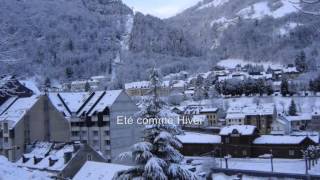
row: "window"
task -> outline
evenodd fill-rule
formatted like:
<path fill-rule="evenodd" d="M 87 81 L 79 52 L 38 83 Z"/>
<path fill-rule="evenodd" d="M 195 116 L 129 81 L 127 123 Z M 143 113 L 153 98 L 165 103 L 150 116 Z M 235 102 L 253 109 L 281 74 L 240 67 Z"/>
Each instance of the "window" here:
<path fill-rule="evenodd" d="M 91 154 L 88 154 L 87 156 L 87 160 L 90 161 L 92 160 L 92 158 Z"/>
<path fill-rule="evenodd" d="M 93 135 L 96 136 L 98 136 L 98 131 L 93 131 Z"/>
<path fill-rule="evenodd" d="M 92 141 L 94 146 L 97 146 L 98 144 L 98 140 L 94 140 Z"/>
<path fill-rule="evenodd" d="M 295 151 L 293 150 L 289 150 L 289 156 L 294 156 L 295 155 Z"/>
<path fill-rule="evenodd" d="M 3 124 L 4 128 L 4 133 L 8 133 L 8 123 L 5 123 Z"/>
<path fill-rule="evenodd" d="M 229 137 L 226 137 L 225 140 L 226 143 L 230 143 L 230 141 Z"/>
<path fill-rule="evenodd" d="M 110 132 L 109 131 L 105 131 L 105 135 L 108 136 L 110 135 Z"/>
<path fill-rule="evenodd" d="M 4 143 L 8 143 L 9 139 L 8 137 L 4 137 Z"/>
<path fill-rule="evenodd" d="M 243 150 L 242 153 L 243 156 L 247 156 L 247 151 L 245 150 Z"/>
<path fill-rule="evenodd" d="M 79 134 L 79 132 L 77 131 L 72 131 L 71 134 L 73 136 L 78 136 Z"/>

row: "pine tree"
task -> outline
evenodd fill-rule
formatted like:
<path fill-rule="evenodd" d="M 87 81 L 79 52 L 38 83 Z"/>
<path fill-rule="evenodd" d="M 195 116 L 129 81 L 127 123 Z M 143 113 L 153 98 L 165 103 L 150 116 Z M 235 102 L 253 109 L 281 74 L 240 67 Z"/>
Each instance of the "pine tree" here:
<path fill-rule="evenodd" d="M 288 114 L 291 116 L 297 116 L 297 108 L 295 103 L 294 100 L 292 100 L 290 106 L 289 107 Z"/>
<path fill-rule="evenodd" d="M 113 179 L 134 179 L 132 178 L 152 180 L 154 179 L 159 180 L 181 179 L 182 180 L 197 179 L 197 177 L 191 172 L 183 168 L 180 164 L 183 159 L 183 157 L 177 149 L 182 146 L 180 141 L 176 137 L 176 135 L 181 133 L 181 130 L 172 124 L 149 124 L 144 131 L 144 141 L 136 144 L 132 148 L 130 152 L 127 152 L 120 155 L 120 159 L 130 157 L 136 164 L 136 166 L 128 170 L 118 172 Z M 167 114 L 165 110 L 165 103 L 159 98 L 159 88 L 161 85 L 161 81 L 157 70 L 153 69 L 150 76 L 150 85 L 151 83 L 150 97 L 144 101 L 142 109 L 139 113 L 140 118 L 155 119 L 166 118 Z"/>
<path fill-rule="evenodd" d="M 85 92 L 89 92 L 91 89 L 89 82 L 86 82 L 85 85 L 84 89 L 85 87 Z"/>
<path fill-rule="evenodd" d="M 285 96 L 289 94 L 289 84 L 286 78 L 284 78 L 283 80 L 282 78 L 281 87 L 281 92 L 282 96 Z"/>

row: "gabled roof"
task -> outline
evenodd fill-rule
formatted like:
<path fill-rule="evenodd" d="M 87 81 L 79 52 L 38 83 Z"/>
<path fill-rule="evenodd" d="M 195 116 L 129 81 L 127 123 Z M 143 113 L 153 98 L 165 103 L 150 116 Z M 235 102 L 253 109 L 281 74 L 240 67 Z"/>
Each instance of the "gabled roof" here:
<path fill-rule="evenodd" d="M 120 165 L 116 164 L 106 163 L 97 162 L 87 161 L 73 178 L 73 180 L 82 180 L 86 179 L 91 180 L 112 180 L 114 175 L 119 171 L 126 170 L 130 169 L 132 167 L 128 166 Z"/>
<path fill-rule="evenodd" d="M 49 97 L 54 106 L 61 112 L 62 112 L 66 115 L 65 116 L 69 117 L 73 114 L 80 116 L 85 113 L 91 116 L 94 112 L 101 112 L 107 107 L 109 107 L 113 105 L 113 104 L 119 96 L 121 94 L 122 90 L 113 90 L 111 91 L 98 91 L 90 93 L 91 92 L 87 92 L 67 93 L 69 92 L 61 93 L 49 93 Z"/>
<path fill-rule="evenodd" d="M 318 143 L 319 141 L 319 137 L 317 136 L 288 136 L 290 135 L 285 136 L 269 135 L 263 135 L 255 139 L 253 143 L 256 144 L 299 144 L 304 141 L 304 140 L 309 139 L 315 143 Z"/>
<path fill-rule="evenodd" d="M 3 104 L 0 107 L 0 121 L 6 120 L 9 121 L 10 128 L 14 127 L 17 122 L 22 119 L 27 112 L 31 109 L 38 100 L 40 96 L 38 96 L 34 95 L 34 96 L 23 98 L 13 97 L 9 99 Z"/>
<path fill-rule="evenodd" d="M 222 128 L 219 134 L 222 135 L 229 135 L 235 133 L 235 132 L 240 134 L 243 135 L 253 135 L 256 130 L 256 127 L 251 125 L 234 125 L 230 126 L 227 126 Z"/>
<path fill-rule="evenodd" d="M 221 136 L 217 135 L 208 134 L 200 133 L 190 132 L 186 132 L 182 135 L 178 135 L 177 137 L 182 143 L 187 144 L 217 144 L 221 143 Z"/>

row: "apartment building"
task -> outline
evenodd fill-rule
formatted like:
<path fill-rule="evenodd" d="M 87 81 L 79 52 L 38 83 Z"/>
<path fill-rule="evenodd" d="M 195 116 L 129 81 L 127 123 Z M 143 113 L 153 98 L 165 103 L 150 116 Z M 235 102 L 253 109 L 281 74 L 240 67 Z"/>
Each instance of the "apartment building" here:
<path fill-rule="evenodd" d="M 277 115 L 275 105 L 272 103 L 267 103 L 263 104 L 251 104 L 247 105 L 235 106 L 230 107 L 227 111 L 226 120 L 226 124 L 229 125 L 251 125 L 256 126 L 260 133 L 262 134 L 266 134 L 270 133 L 272 129 L 271 126 L 272 122 L 275 120 Z"/>
<path fill-rule="evenodd" d="M 140 82 L 136 82 L 126 83 L 125 86 L 126 93 L 130 96 L 143 96 L 148 95 L 151 89 L 149 81 L 138 81 Z M 169 96 L 172 89 L 172 83 L 169 81 L 163 81 L 160 87 L 158 92 L 160 96 Z"/>
<path fill-rule="evenodd" d="M 50 93 L 49 96 L 56 108 L 69 120 L 71 127 L 71 140 L 78 141 L 91 145 L 96 151 L 100 151 L 109 162 L 114 161 L 118 154 L 124 151 L 129 150 L 130 146 L 137 142 L 141 136 L 141 128 L 136 124 L 117 124 L 117 117 L 123 117 L 132 118 L 138 110 L 137 106 L 125 92 L 121 90 L 116 90 L 112 91 L 83 92 L 71 93 Z"/>
<path fill-rule="evenodd" d="M 11 97 L 0 106 L 0 154 L 6 156 L 10 161 L 14 161 L 18 160 L 31 144 L 37 141 L 64 142 L 68 142 L 70 139 L 69 123 L 52 104 L 46 95 L 35 96 L 22 98 L 18 97 Z"/>

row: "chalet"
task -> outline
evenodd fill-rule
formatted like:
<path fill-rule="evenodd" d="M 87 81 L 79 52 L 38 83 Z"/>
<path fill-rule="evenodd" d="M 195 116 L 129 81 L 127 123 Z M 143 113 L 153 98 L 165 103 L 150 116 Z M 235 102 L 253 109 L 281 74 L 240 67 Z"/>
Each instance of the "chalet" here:
<path fill-rule="evenodd" d="M 181 154 L 188 156 L 199 156 L 207 154 L 207 155 L 214 155 L 219 156 L 220 152 L 219 153 L 219 149 L 221 142 L 221 137 L 218 135 L 207 134 L 203 133 L 190 132 L 186 132 L 182 135 L 178 135 L 177 137 L 181 142 L 183 146 L 181 150 Z M 213 152 L 215 154 L 209 154 L 207 153 Z"/>
<path fill-rule="evenodd" d="M 283 69 L 283 76 L 287 77 L 285 78 L 293 79 L 298 77 L 300 73 L 295 66 L 289 66 Z"/>
<path fill-rule="evenodd" d="M 277 158 L 302 158 L 302 150 L 303 150 L 312 145 L 319 145 L 319 135 L 307 133 L 308 134 L 280 135 L 259 135 L 258 130 L 255 126 L 247 125 L 233 125 L 222 128 L 219 135 L 191 132 L 187 132 L 182 135 L 178 135 L 177 138 L 182 142 L 183 146 L 181 150 L 182 154 L 189 156 L 208 156 L 223 157 L 229 155 L 236 158 L 245 157 L 260 157 L 270 153 Z"/>
<path fill-rule="evenodd" d="M 317 136 L 292 136 L 284 135 L 286 136 L 266 135 L 262 135 L 254 140 L 253 143 L 253 157 L 257 157 L 261 155 L 267 154 L 271 154 L 276 158 L 288 158 L 292 159 L 299 158 L 303 158 L 302 150 L 308 149 L 307 148 L 311 145 L 315 145 L 319 144 L 319 137 Z"/>
<path fill-rule="evenodd" d="M 36 141 L 45 141 L 66 142 L 70 142 L 70 127 L 68 122 L 50 101 L 46 95 L 34 96 L 24 98 L 16 97 L 11 97 L 0 106 L 0 154 L 6 156 L 11 161 L 15 161 L 19 159 L 26 150 L 28 145 L 32 144 Z"/>
<path fill-rule="evenodd" d="M 82 180 L 86 179 L 91 180 L 113 180 L 113 177 L 120 171 L 128 170 L 129 169 L 133 167 L 116 164 L 99 162 L 89 161 L 87 161 L 81 168 L 73 178 L 73 180 Z"/>
<path fill-rule="evenodd" d="M 137 141 L 141 134 L 141 127 L 135 124 L 131 125 L 120 124 L 116 123 L 118 118 L 132 118 L 134 114 L 138 111 L 138 107 L 124 91 L 120 90 L 115 90 L 111 91 L 82 92 L 72 93 L 50 93 L 49 97 L 53 104 L 70 123 L 71 131 L 71 140 L 89 144 L 95 150 L 101 152 L 106 159 L 110 162 L 116 159 L 119 153 L 128 150 L 129 147 Z"/>
<path fill-rule="evenodd" d="M 276 117 L 276 109 L 274 104 L 272 103 L 268 103 L 264 104 L 254 104 L 239 106 L 236 105 L 231 107 L 227 110 L 226 120 L 226 124 L 229 125 L 251 125 L 256 126 L 260 133 L 262 134 L 266 134 L 270 132 L 271 130 L 271 125 L 273 121 Z"/>
<path fill-rule="evenodd" d="M 88 145 L 87 144 L 73 143 L 60 143 L 42 142 L 38 142 L 33 144 L 28 153 L 23 154 L 23 155 L 16 163 L 18 166 L 34 170 L 46 171 L 54 175 L 58 179 L 63 179 L 72 178 L 80 169 L 87 161 L 105 162 L 105 159 Z"/>
<path fill-rule="evenodd" d="M 223 156 L 230 155 L 233 157 L 249 157 L 253 155 L 252 144 L 253 140 L 259 136 L 258 134 L 258 130 L 255 126 L 247 125 L 231 125 L 233 126 L 228 126 L 221 129 L 220 133 L 221 139 L 221 150 L 223 154 Z"/>

